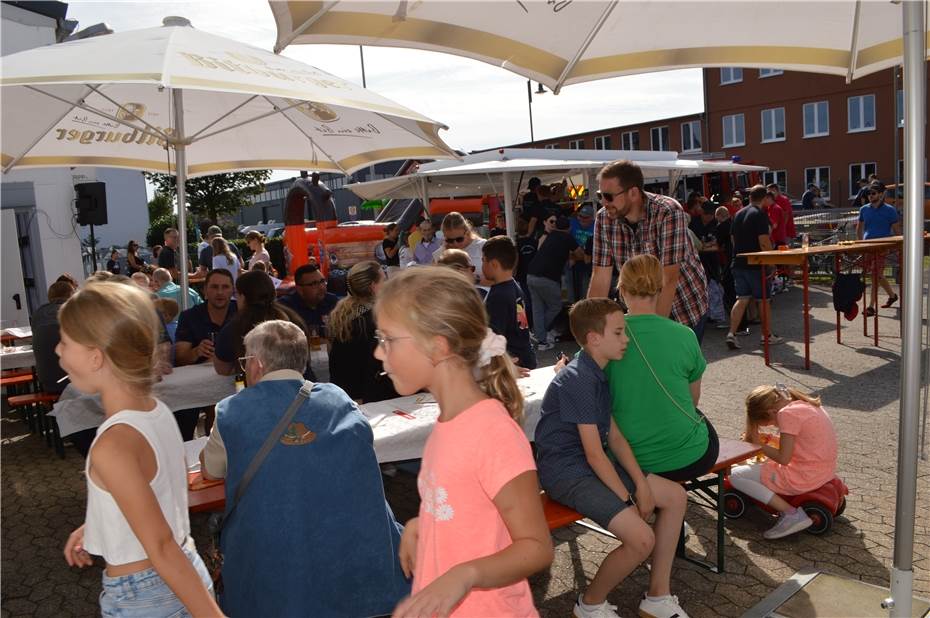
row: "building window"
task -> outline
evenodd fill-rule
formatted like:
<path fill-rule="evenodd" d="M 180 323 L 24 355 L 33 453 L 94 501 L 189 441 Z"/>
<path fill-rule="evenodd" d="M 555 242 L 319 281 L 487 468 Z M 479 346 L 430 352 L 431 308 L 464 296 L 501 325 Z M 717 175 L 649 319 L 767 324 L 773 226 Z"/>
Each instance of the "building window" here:
<path fill-rule="evenodd" d="M 722 120 L 723 126 L 723 147 L 730 147 L 745 146 L 745 137 L 744 114 L 736 114 L 731 115 L 723 116 Z"/>
<path fill-rule="evenodd" d="M 782 107 L 778 108 L 762 110 L 761 114 L 762 118 L 762 143 L 768 142 L 785 141 L 785 109 Z"/>
<path fill-rule="evenodd" d="M 639 131 L 628 131 L 621 134 L 621 148 L 624 150 L 639 150 Z"/>
<path fill-rule="evenodd" d="M 575 140 L 569 140 L 569 149 L 584 149 L 585 145 L 584 144 L 584 139 L 579 139 Z"/>
<path fill-rule="evenodd" d="M 825 136 L 829 135 L 829 105 L 827 101 L 821 101 L 817 102 L 803 104 L 804 138 Z"/>
<path fill-rule="evenodd" d="M 813 167 L 805 169 L 805 191 L 809 185 L 813 184 L 819 187 L 821 192 L 822 199 L 829 199 L 830 195 L 830 167 Z"/>
<path fill-rule="evenodd" d="M 611 149 L 611 140 L 609 135 L 605 135 L 601 136 L 596 136 L 594 140 L 594 145 L 595 149 L 600 150 L 607 150 Z"/>
<path fill-rule="evenodd" d="M 783 70 L 779 69 L 769 68 L 764 68 L 759 70 L 759 77 L 760 79 L 777 76 L 783 74 Z"/>
<path fill-rule="evenodd" d="M 720 84 L 723 85 L 741 82 L 743 78 L 742 73 L 742 68 L 725 67 L 720 69 Z"/>
<path fill-rule="evenodd" d="M 873 162 L 867 163 L 857 163 L 849 165 L 849 181 L 850 199 L 856 196 L 859 191 L 858 181 L 861 179 L 868 179 L 869 175 L 877 173 L 877 165 Z"/>
<path fill-rule="evenodd" d="M 870 131 L 875 130 L 876 126 L 875 109 L 875 95 L 863 95 L 848 98 L 848 131 L 853 132 Z"/>
<path fill-rule="evenodd" d="M 773 183 L 777 184 L 779 186 L 779 190 L 783 193 L 787 193 L 787 174 L 786 170 L 773 170 L 771 171 L 767 171 L 763 173 L 763 184 L 767 185 Z"/>
<path fill-rule="evenodd" d="M 904 126 L 904 109 L 903 94 L 903 90 L 896 90 L 896 122 L 898 127 L 900 128 Z"/>
<path fill-rule="evenodd" d="M 556 149 L 558 148 L 558 144 L 547 144 L 543 147 L 546 149 Z"/>
<path fill-rule="evenodd" d="M 668 139 L 669 141 L 669 131 L 668 126 L 664 126 L 660 127 L 654 127 L 650 129 L 651 139 L 651 149 L 654 151 L 667 151 L 669 148 Z"/>
<path fill-rule="evenodd" d="M 695 152 L 700 151 L 702 146 L 701 139 L 701 134 L 700 121 L 695 120 L 688 122 L 682 123 L 681 127 L 682 137 L 682 145 L 681 150 L 684 152 Z"/>

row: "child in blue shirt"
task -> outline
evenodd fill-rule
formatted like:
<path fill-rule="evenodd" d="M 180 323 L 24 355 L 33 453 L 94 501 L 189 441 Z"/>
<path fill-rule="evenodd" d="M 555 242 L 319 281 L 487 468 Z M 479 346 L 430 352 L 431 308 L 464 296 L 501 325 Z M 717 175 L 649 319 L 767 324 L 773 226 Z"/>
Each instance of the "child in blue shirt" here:
<path fill-rule="evenodd" d="M 621 539 L 622 545 L 608 554 L 588 588 L 579 597 L 574 609 L 575 618 L 610 618 L 618 616 L 606 598 L 636 567 L 651 555 L 652 565 L 649 589 L 639 606 L 640 614 L 661 618 L 686 615 L 670 592 L 671 569 L 686 507 L 686 494 L 679 484 L 653 474 L 645 475 L 639 467 L 629 445 L 612 418 L 610 394 L 604 368 L 609 361 L 622 359 L 627 343 L 624 316 L 619 305 L 608 299 L 596 298 L 576 302 L 569 314 L 571 331 L 583 351 L 559 372 L 548 388 L 541 405 L 541 416 L 535 432 L 540 483 L 551 499 L 570 507 L 599 524 Z M 646 522 L 655 509 L 656 516 L 653 528 Z M 617 459 L 613 462 L 606 449 Z"/>

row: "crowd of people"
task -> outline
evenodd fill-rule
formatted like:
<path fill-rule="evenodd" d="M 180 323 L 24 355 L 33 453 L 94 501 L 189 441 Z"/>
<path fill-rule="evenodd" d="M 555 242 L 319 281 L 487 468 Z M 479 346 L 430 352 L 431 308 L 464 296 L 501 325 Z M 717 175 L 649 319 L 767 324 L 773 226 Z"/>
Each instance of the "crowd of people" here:
<path fill-rule="evenodd" d="M 100 395 L 106 421 L 83 438 L 88 488 L 87 521 L 70 536 L 63 550 L 69 565 L 88 566 L 97 555 L 105 560 L 102 615 L 146 615 L 537 616 L 527 577 L 550 566 L 554 551 L 538 490 L 592 519 L 623 541 L 605 559 L 573 607 L 576 618 L 617 617 L 607 597 L 639 564 L 650 561 L 649 583 L 639 604 L 640 616 L 687 617 L 671 589 L 671 573 L 687 505 L 681 482 L 704 475 L 718 459 L 719 436 L 699 407 L 705 363 L 700 344 L 710 312 L 709 289 L 730 275 L 735 293 L 728 344 L 760 280 L 743 264 L 718 257 L 769 247 L 775 228 L 793 235 L 784 210 L 772 220 L 780 195 L 769 187 L 753 187 L 731 221 L 729 205 L 708 205 L 698 195 L 686 205 L 645 190 L 640 168 L 621 160 L 604 167 L 598 177 L 600 209 L 587 202 L 574 211 L 551 205 L 558 190 L 531 179 L 514 239 L 498 233 L 485 240 L 459 212 L 446 215 L 437 232 L 428 218 L 408 232 L 389 225 L 374 260 L 358 262 L 348 271 L 344 298 L 327 291 L 327 279 L 314 262 L 295 269 L 293 291 L 279 297 L 260 234 L 246 238 L 253 253 L 248 265 L 212 227 L 198 256 L 203 295 L 190 291 L 186 311 L 177 281 L 177 230 L 167 230 L 157 269 L 124 275 L 101 270 L 81 285 L 65 276 L 49 289 L 49 303 L 33 317 L 38 377 L 45 386 L 66 374 L 76 389 Z M 816 397 L 766 385 L 747 396 L 745 439 L 762 445 L 761 426 L 778 425 L 780 447 L 764 446 L 769 462 L 736 468 L 733 485 L 783 514 L 765 537 L 782 538 L 812 524 L 782 498 L 825 483 L 836 473 L 836 442 L 830 421 Z M 207 411 L 201 469 L 206 479 L 225 479 L 226 509 L 220 536 L 223 586 L 219 596 L 190 535 L 183 440 L 192 439 L 203 409 L 172 412 L 151 394 L 154 382 L 173 367 L 209 362 L 219 375 L 241 374 L 246 387 Z M 357 405 L 424 391 L 435 397 L 440 413 L 423 450 L 418 479 L 420 514 L 401 526 L 387 504 L 370 427 Z M 564 305 L 563 280 L 569 281 L 568 329 L 581 351 L 560 361 L 542 401 L 533 450 L 521 426 L 525 402 L 516 379 L 538 365 L 537 353 L 551 348 Z M 310 351 L 319 336 L 329 343 L 329 382 L 319 382 L 311 367 Z M 713 246 L 713 259 L 705 259 L 700 243 Z"/>

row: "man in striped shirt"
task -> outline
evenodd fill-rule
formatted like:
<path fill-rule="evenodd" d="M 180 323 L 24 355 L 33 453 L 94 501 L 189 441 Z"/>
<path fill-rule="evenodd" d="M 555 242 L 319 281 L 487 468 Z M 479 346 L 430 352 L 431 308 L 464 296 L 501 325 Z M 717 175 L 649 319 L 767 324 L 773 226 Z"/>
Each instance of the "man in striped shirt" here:
<path fill-rule="evenodd" d="M 663 288 L 659 297 L 657 313 L 692 327 L 700 343 L 702 338 L 708 310 L 707 281 L 697 253 L 688 236 L 689 216 L 677 201 L 669 197 L 645 192 L 642 170 L 634 162 L 622 160 L 606 165 L 598 175 L 599 186 L 598 197 L 603 207 L 596 215 L 593 248 L 593 271 L 588 293 L 588 298 L 608 296 L 613 270 L 618 269 L 628 260 L 639 254 L 653 254 L 663 264 Z"/>

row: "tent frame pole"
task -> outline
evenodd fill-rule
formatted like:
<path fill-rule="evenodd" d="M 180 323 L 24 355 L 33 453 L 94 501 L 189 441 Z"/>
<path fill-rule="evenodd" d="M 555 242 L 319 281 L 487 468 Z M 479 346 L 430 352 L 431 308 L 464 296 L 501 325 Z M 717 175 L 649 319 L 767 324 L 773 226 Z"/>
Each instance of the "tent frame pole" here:
<path fill-rule="evenodd" d="M 926 50 L 925 17 L 926 3 L 922 0 L 907 0 L 902 3 L 903 49 L 904 130 L 905 192 L 904 216 L 905 220 L 903 262 L 904 281 L 901 392 L 893 565 L 891 573 L 891 596 L 884 603 L 892 618 L 912 616 L 913 560 L 917 480 L 918 414 L 920 391 L 922 292 L 923 271 L 922 266 L 922 202 L 924 179 L 926 92 Z"/>

